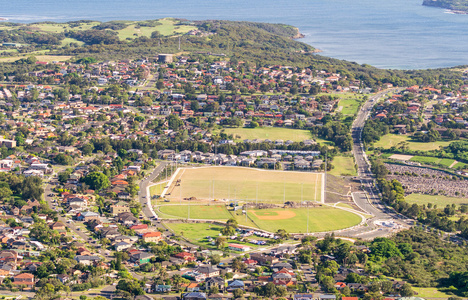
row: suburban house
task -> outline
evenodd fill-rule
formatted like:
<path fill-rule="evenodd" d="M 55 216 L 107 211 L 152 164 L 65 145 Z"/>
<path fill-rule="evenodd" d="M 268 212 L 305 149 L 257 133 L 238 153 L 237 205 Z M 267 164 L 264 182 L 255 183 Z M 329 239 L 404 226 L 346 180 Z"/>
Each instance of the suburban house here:
<path fill-rule="evenodd" d="M 197 272 L 206 275 L 206 277 L 211 277 L 218 276 L 220 275 L 220 271 L 217 267 L 210 265 L 203 265 L 198 267 Z"/>
<path fill-rule="evenodd" d="M 146 252 L 142 252 L 140 253 L 136 253 L 131 255 L 130 257 L 130 261 L 134 263 L 140 264 L 144 264 L 150 262 L 151 258 L 155 257 L 154 256 L 154 254 Z"/>
<path fill-rule="evenodd" d="M 190 292 L 188 293 L 182 294 L 182 299 L 185 300 L 203 300 L 207 299 L 206 295 L 205 293 L 197 292 Z"/>
<path fill-rule="evenodd" d="M 130 212 L 130 208 L 127 203 L 123 201 L 120 201 L 110 206 L 112 215 L 116 216 L 117 215 L 121 213 Z"/>
<path fill-rule="evenodd" d="M 229 292 L 231 292 L 237 289 L 245 290 L 245 285 L 243 281 L 239 280 L 228 281 L 228 285 L 226 289 Z"/>
<path fill-rule="evenodd" d="M 75 260 L 79 263 L 81 263 L 85 265 L 90 265 L 101 260 L 102 259 L 98 256 L 88 255 L 77 255 L 76 257 L 75 255 Z"/>
<path fill-rule="evenodd" d="M 225 286 L 225 280 L 221 277 L 218 276 L 214 277 L 206 278 L 205 283 L 206 290 L 208 290 L 213 287 L 217 287 L 219 291 L 223 291 Z"/>
<path fill-rule="evenodd" d="M 13 281 L 12 283 L 16 285 L 25 285 L 29 288 L 31 288 L 33 287 L 35 282 L 34 277 L 34 275 L 29 273 L 22 273 L 13 277 Z"/>
<path fill-rule="evenodd" d="M 228 247 L 230 250 L 237 251 L 245 252 L 251 250 L 251 247 L 245 245 L 235 244 L 229 244 Z"/>
<path fill-rule="evenodd" d="M 153 242 L 157 243 L 162 240 L 162 236 L 161 232 L 147 232 L 142 235 L 142 237 L 145 243 Z"/>
<path fill-rule="evenodd" d="M 173 255 L 177 258 L 184 260 L 186 262 L 191 262 L 195 261 L 195 258 L 193 254 L 186 252 L 180 252 L 180 253 Z"/>

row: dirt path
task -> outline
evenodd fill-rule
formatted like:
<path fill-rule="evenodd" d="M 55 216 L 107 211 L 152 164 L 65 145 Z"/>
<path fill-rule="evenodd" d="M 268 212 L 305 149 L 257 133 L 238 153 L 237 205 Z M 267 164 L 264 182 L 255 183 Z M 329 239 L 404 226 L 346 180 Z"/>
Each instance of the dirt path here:
<path fill-rule="evenodd" d="M 449 167 L 450 168 L 452 168 L 459 162 L 455 160 Z"/>

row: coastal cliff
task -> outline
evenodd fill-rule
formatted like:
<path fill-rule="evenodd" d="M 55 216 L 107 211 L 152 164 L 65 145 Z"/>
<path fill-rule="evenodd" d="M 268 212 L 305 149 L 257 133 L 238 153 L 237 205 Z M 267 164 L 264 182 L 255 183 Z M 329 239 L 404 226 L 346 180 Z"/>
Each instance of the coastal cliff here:
<path fill-rule="evenodd" d="M 468 0 L 423 0 L 423 4 L 421 5 L 436 7 L 447 9 L 448 9 L 455 13 L 466 14 L 468 13 Z"/>
<path fill-rule="evenodd" d="M 295 28 L 297 32 L 292 38 L 294 39 L 298 39 L 303 38 L 306 36 L 300 32 L 299 28 Z"/>

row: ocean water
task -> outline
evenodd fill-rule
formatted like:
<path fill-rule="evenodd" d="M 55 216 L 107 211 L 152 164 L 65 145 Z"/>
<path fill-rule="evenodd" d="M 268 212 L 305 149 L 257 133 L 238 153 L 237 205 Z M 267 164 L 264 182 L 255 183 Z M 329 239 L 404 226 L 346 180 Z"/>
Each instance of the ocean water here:
<path fill-rule="evenodd" d="M 468 15 L 451 14 L 442 9 L 421 6 L 422 0 L 272 0 L 236 0 L 174 0 L 170 1 L 152 0 L 129 1 L 124 0 L 0 0 L 0 17 L 7 18 L 13 22 L 30 22 L 51 21 L 60 22 L 83 19 L 103 21 L 116 20 L 141 20 L 174 17 L 195 20 L 215 19 L 236 20 L 290 24 L 299 28 L 306 37 L 300 40 L 323 51 L 322 55 L 390 69 L 418 69 L 448 67 L 468 64 Z"/>

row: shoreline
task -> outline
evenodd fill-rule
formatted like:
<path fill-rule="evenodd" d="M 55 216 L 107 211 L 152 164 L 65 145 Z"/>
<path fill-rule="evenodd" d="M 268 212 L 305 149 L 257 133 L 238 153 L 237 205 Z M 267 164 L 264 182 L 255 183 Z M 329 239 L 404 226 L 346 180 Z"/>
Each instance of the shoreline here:
<path fill-rule="evenodd" d="M 297 31 L 296 35 L 293 36 L 292 39 L 300 39 L 305 37 L 305 35 L 300 32 L 299 28 L 295 27 L 296 31 Z"/>

